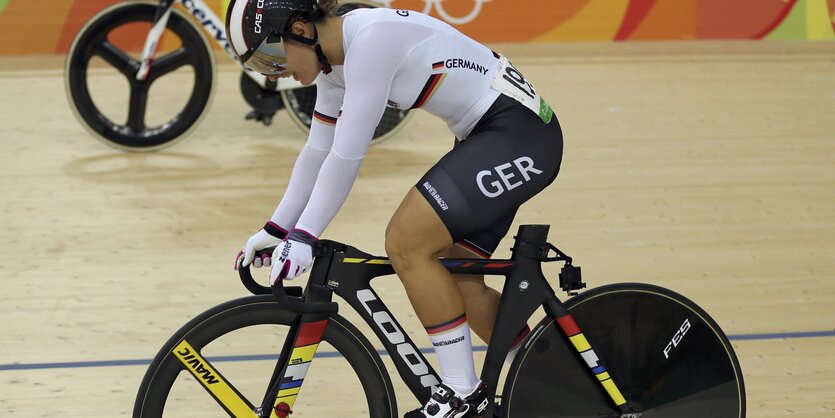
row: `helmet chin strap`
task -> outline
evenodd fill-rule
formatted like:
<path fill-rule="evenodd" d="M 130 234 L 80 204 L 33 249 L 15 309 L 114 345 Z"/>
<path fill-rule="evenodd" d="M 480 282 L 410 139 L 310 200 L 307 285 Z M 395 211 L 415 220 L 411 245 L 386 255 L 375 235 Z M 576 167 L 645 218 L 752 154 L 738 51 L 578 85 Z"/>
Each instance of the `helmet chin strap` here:
<path fill-rule="evenodd" d="M 315 50 L 323 72 L 324 74 L 328 74 L 333 70 L 327 58 L 322 49 L 318 37 L 318 31 L 315 24 L 311 23 L 313 26 L 313 37 L 312 39 L 297 35 L 290 32 L 285 33 L 283 36 L 293 40 L 310 46 Z"/>

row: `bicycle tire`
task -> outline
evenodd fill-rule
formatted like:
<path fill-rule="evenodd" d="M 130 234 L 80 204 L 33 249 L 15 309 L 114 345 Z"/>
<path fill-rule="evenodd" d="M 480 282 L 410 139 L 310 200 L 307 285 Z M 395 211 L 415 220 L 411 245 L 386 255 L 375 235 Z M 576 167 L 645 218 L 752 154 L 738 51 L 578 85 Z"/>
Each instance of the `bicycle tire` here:
<path fill-rule="evenodd" d="M 281 96 L 285 106 L 293 122 L 307 134 L 310 130 L 316 98 L 316 85 L 281 91 Z M 396 109 L 387 107 L 373 135 L 371 145 L 377 145 L 394 136 L 405 124 L 411 114 L 410 109 Z M 383 7 L 380 4 L 365 0 L 354 0 L 341 3 L 338 14 L 342 15 L 357 8 L 370 8 Z"/>
<path fill-rule="evenodd" d="M 627 401 L 639 408 L 641 418 L 661 417 L 688 418 L 692 417 L 743 418 L 746 412 L 744 383 L 738 360 L 728 339 L 716 323 L 705 311 L 683 296 L 664 288 L 645 284 L 622 283 L 595 288 L 567 301 L 565 305 Z M 545 318 L 538 324 L 511 367 L 505 385 L 503 404 L 507 417 L 537 418 L 621 417 L 613 402 L 601 389 L 601 385 L 552 318 Z"/>
<path fill-rule="evenodd" d="M 133 418 L 152 418 L 180 416 L 166 409 L 171 393 L 171 389 L 185 368 L 172 352 L 183 341 L 187 341 L 197 352 L 201 352 L 205 347 L 225 335 L 249 327 L 260 325 L 287 326 L 297 319 L 297 315 L 283 309 L 270 294 L 240 298 L 217 306 L 194 318 L 173 335 L 157 354 L 146 372 L 138 392 L 133 411 Z M 330 344 L 349 364 L 358 378 L 367 403 L 368 416 L 374 418 L 397 418 L 397 409 L 394 390 L 385 366 L 376 351 L 360 331 L 341 316 L 333 314 L 325 328 L 322 341 Z M 298 399 L 303 400 L 317 399 L 312 391 L 303 389 Z M 220 416 L 234 415 L 212 401 Z M 195 392 L 205 392 L 201 384 L 192 380 Z M 302 410 L 298 401 L 294 408 L 297 416 L 306 416 Z M 268 382 L 264 381 L 259 396 L 266 392 Z M 216 367 L 208 364 L 224 378 L 224 374 Z M 191 377 L 191 373 L 182 373 L 186 381 Z M 270 362 L 270 373 L 276 362 L 273 358 Z M 321 396 L 331 396 L 331 393 L 322 393 Z M 255 405 L 261 404 L 260 398 Z M 359 398 L 351 402 L 360 402 Z"/>
<path fill-rule="evenodd" d="M 158 150 L 172 145 L 187 137 L 205 116 L 215 93 L 215 61 L 212 49 L 202 32 L 189 17 L 175 7 L 172 11 L 166 29 L 180 37 L 181 48 L 155 60 L 157 67 L 167 59 L 178 58 L 177 66 L 190 65 L 194 70 L 194 83 L 186 104 L 177 114 L 158 126 L 146 126 L 147 93 L 153 84 L 161 75 L 154 72 L 154 65 L 147 80 L 138 82 L 132 75 L 138 70 L 139 63 L 107 41 L 108 34 L 122 26 L 140 22 L 152 22 L 159 5 L 143 2 L 117 3 L 101 11 L 85 24 L 76 36 L 69 50 L 65 64 L 65 89 L 71 109 L 83 127 L 95 138 L 107 145 L 120 150 L 137 152 Z M 127 121 L 122 123 L 111 120 L 95 104 L 90 93 L 88 74 L 90 59 L 98 55 L 123 74 L 131 87 L 132 96 L 129 100 Z M 119 68 L 107 58 L 121 60 L 124 69 Z M 137 93 L 135 107 L 129 103 Z M 110 50 L 107 56 L 103 50 Z"/>
<path fill-rule="evenodd" d="M 292 121 L 307 134 L 309 132 L 312 121 L 313 113 L 316 97 L 316 86 L 309 86 L 294 89 L 281 91 L 281 96 L 284 102 L 284 107 L 287 109 Z M 374 133 L 372 140 L 371 145 L 377 145 L 389 139 L 402 129 L 412 113 L 410 110 L 396 109 L 387 107 Z"/>

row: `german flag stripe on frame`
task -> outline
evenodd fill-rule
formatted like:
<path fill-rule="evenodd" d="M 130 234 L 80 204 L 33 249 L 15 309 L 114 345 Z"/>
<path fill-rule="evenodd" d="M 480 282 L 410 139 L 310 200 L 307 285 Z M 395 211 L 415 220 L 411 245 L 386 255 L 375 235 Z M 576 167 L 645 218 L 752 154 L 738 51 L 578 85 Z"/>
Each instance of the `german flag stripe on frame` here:
<path fill-rule="evenodd" d="M 327 319 L 318 321 L 301 324 L 294 346 L 296 349 L 313 344 L 318 344 L 321 340 L 322 335 L 328 323 Z"/>
<path fill-rule="evenodd" d="M 431 75 L 426 83 L 423 88 L 414 104 L 411 107 L 411 109 L 421 108 L 425 103 L 429 101 L 434 94 L 442 83 L 446 77 L 446 72 L 441 74 L 435 74 Z"/>
<path fill-rule="evenodd" d="M 299 393 L 305 377 L 328 322 L 328 320 L 320 320 L 301 324 L 290 357 L 290 361 L 285 370 L 283 378 L 288 380 L 281 384 L 273 407 L 285 402 L 291 410 Z M 274 410 L 269 417 L 273 418 L 277 418 Z"/>
<path fill-rule="evenodd" d="M 328 116 L 319 112 L 314 110 L 313 115 L 314 119 L 327 125 L 334 125 L 336 124 L 338 119 L 335 117 Z"/>
<path fill-rule="evenodd" d="M 574 319 L 570 314 L 556 319 L 556 321 L 577 351 L 582 357 L 616 405 L 620 406 L 627 402 L 620 391 L 605 368 L 599 363 L 599 359 L 586 338 L 580 330 Z"/>
<path fill-rule="evenodd" d="M 558 323 L 565 333 L 566 335 L 570 337 L 580 333 L 579 328 L 575 321 L 571 315 L 566 315 L 562 317 L 556 319 Z"/>
<path fill-rule="evenodd" d="M 318 347 L 318 343 L 314 343 L 306 346 L 294 347 L 291 356 L 291 360 L 299 360 L 304 363 L 312 361 Z"/>
<path fill-rule="evenodd" d="M 601 381 L 601 383 L 616 405 L 620 406 L 626 404 L 626 401 L 613 381 L 609 378 Z"/>

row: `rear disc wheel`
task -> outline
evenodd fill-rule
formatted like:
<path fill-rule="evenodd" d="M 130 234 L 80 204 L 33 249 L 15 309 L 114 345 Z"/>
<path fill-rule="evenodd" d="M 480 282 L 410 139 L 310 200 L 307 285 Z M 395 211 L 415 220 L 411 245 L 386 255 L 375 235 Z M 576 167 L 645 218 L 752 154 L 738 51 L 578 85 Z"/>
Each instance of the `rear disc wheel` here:
<path fill-rule="evenodd" d="M 737 358 L 728 339 L 715 322 L 702 309 L 681 295 L 660 287 L 642 284 L 616 284 L 592 289 L 564 303 L 590 343 L 597 356 L 628 402 L 641 412 L 640 417 L 694 418 L 707 416 L 721 418 L 741 418 L 745 416 L 745 395 L 743 379 Z M 588 366 L 551 318 L 545 318 L 537 327 L 511 367 L 505 386 L 503 404 L 508 416 L 517 418 L 620 417 L 620 413 Z"/>

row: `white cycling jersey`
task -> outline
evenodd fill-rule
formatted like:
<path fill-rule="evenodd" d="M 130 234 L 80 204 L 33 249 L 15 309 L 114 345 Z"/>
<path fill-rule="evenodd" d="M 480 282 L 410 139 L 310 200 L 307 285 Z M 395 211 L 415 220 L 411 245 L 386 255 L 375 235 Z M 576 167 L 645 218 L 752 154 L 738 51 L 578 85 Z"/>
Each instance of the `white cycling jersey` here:
<path fill-rule="evenodd" d="M 457 138 L 464 140 L 500 94 L 490 85 L 500 57 L 488 48 L 464 35 L 446 23 L 418 12 L 378 8 L 356 10 L 344 15 L 343 28 L 344 65 L 334 65 L 331 73 L 317 77 L 317 97 L 313 121 L 307 144 L 297 160 L 287 189 L 271 220 L 285 228 L 300 228 L 318 237 L 333 218 L 346 199 L 356 177 L 374 133 L 386 107 L 422 109 L 444 120 Z"/>

